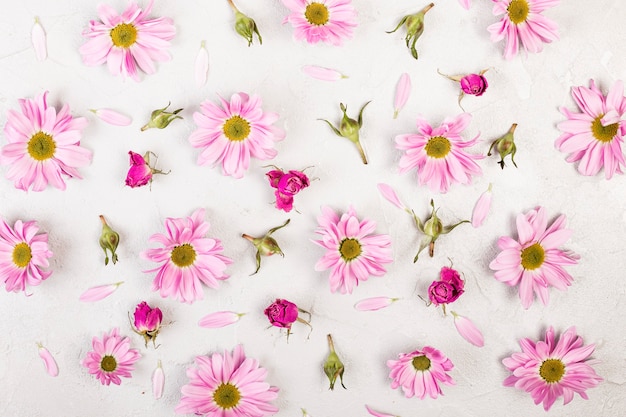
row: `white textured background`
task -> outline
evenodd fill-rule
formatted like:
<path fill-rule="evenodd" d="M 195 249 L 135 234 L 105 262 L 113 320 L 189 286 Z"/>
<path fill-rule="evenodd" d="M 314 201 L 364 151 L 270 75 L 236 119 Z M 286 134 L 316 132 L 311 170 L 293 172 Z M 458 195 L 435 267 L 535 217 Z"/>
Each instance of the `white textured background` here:
<path fill-rule="evenodd" d="M 5 125 L 7 109 L 18 108 L 17 98 L 34 96 L 48 89 L 51 105 L 69 104 L 74 115 L 90 118 L 81 144 L 94 152 L 92 165 L 81 170 L 84 180 L 69 180 L 66 192 L 50 188 L 40 193 L 18 191 L 6 178 L 0 179 L 0 215 L 8 221 L 35 219 L 49 236 L 53 275 L 29 296 L 0 292 L 0 416 L 171 416 L 180 396 L 179 388 L 188 381 L 184 371 L 195 356 L 233 348 L 238 342 L 269 371 L 268 382 L 279 387 L 279 416 L 297 417 L 304 407 L 312 417 L 366 416 L 364 404 L 402 416 L 541 416 L 546 413 L 524 392 L 501 386 L 508 373 L 499 361 L 519 349 L 518 338 L 538 339 L 550 324 L 560 332 L 574 324 L 586 343 L 596 343 L 596 370 L 606 381 L 564 408 L 558 400 L 549 416 L 618 416 L 626 414 L 625 250 L 626 200 L 625 178 L 583 177 L 554 149 L 560 105 L 575 110 L 569 89 L 595 78 L 604 92 L 618 79 L 626 79 L 626 51 L 622 28 L 626 13 L 620 0 L 569 0 L 544 13 L 559 24 L 561 40 L 546 47 L 543 53 L 503 60 L 503 43 L 493 45 L 485 28 L 495 21 L 489 1 L 477 0 L 468 13 L 454 0 L 441 0 L 426 16 L 426 31 L 418 43 L 419 61 L 413 60 L 404 45 L 404 30 L 387 35 L 401 17 L 426 5 L 415 1 L 353 0 L 360 19 L 354 37 L 341 48 L 293 42 L 291 26 L 280 24 L 288 11 L 279 0 L 238 0 L 239 9 L 256 19 L 265 43 L 250 47 L 233 31 L 234 17 L 225 0 L 156 1 L 152 16 L 171 16 L 178 30 L 170 51 L 173 59 L 139 83 L 112 77 L 105 67 L 85 67 L 78 52 L 88 20 L 96 18 L 96 0 L 3 0 L 0 18 L 0 124 Z M 266 162 L 254 161 L 243 180 L 222 177 L 220 170 L 196 166 L 197 151 L 186 140 L 195 127 L 191 118 L 201 101 L 242 91 L 261 95 L 266 111 L 278 111 L 287 134 L 273 163 L 287 170 L 314 166 L 306 172 L 319 179 L 296 197 L 297 212 L 286 214 L 272 207 L 273 193 L 264 176 Z M 484 173 L 469 186 L 454 185 L 447 195 L 435 195 L 417 184 L 413 174 L 398 175 L 393 136 L 414 131 L 419 112 L 434 124 L 459 113 L 456 84 L 435 73 L 471 73 L 486 68 L 490 86 L 484 97 L 466 97 L 464 107 L 475 116 L 464 138 L 481 133 L 482 142 L 470 151 L 481 154 L 516 121 L 517 168 L 499 169 L 496 156 L 480 161 Z M 567 292 L 551 291 L 551 304 L 523 310 L 515 290 L 495 280 L 487 265 L 497 254 L 496 238 L 515 234 L 514 217 L 540 204 L 554 217 L 564 212 L 575 234 L 565 246 L 581 255 L 580 264 L 569 269 L 575 281 Z M 192 306 L 165 299 L 150 290 L 153 276 L 141 272 L 155 265 L 139 259 L 151 234 L 163 231 L 164 217 L 185 217 L 203 206 L 212 225 L 209 235 L 222 240 L 226 254 L 236 262 L 227 270 L 232 277 Z M 394 261 L 385 276 L 365 282 L 350 295 L 330 294 L 327 274 L 312 270 L 323 251 L 312 243 L 321 204 L 344 212 L 352 203 L 360 216 L 377 220 L 378 232 L 392 235 Z M 400 391 L 391 390 L 385 361 L 424 345 L 437 347 L 453 360 L 455 387 L 443 387 L 445 395 L 435 400 L 405 399 Z M 389 182 L 416 213 L 425 218 L 432 196 L 445 222 L 469 217 L 476 198 L 493 182 L 492 213 L 480 230 L 465 224 L 438 241 L 435 256 L 411 263 L 420 238 L 409 217 L 378 196 L 375 183 Z M 79 364 L 91 346 L 91 338 L 117 326 L 143 354 L 131 379 L 118 386 L 102 386 Z M 466 278 L 466 292 L 451 308 L 471 318 L 484 332 L 486 344 L 481 350 L 468 344 L 455 332 L 452 319 L 418 299 L 450 258 Z M 313 333 L 297 323 L 289 342 L 277 328 L 268 328 L 262 310 L 276 297 L 289 299 L 313 314 Z M 131 332 L 127 316 L 142 299 L 161 308 L 168 324 L 159 335 L 160 348 L 144 348 L 142 339 Z M 339 121 L 339 102 L 346 103 L 353 118 L 367 100 L 361 139 L 371 162 L 364 167 L 351 143 L 335 136 L 319 118 Z M 151 189 L 124 187 L 128 151 L 158 153 L 159 167 L 172 173 L 156 177 Z M 291 217 L 291 224 L 274 235 L 287 256 L 264 258 L 260 274 L 248 276 L 254 269 L 254 249 L 239 234 L 259 235 Z M 332 333 L 339 354 L 346 364 L 345 385 L 331 393 L 321 367 L 327 354 L 326 333 Z M 121 236 L 118 264 L 105 267 L 99 245 L 100 213 Z M 185 117 L 164 130 L 138 131 L 153 110 L 170 102 Z M 213 331 L 197 327 L 198 318 L 221 309 L 248 313 L 237 325 Z M 401 73 L 409 72 L 413 82 L 412 96 L 397 120 L 392 120 L 394 88 Z M 29 42 L 34 16 L 39 16 L 48 36 L 49 60 L 37 62 Z M 87 110 L 109 106 L 134 117 L 133 125 L 125 128 L 105 125 Z M 334 84 L 309 78 L 299 70 L 307 63 L 336 68 L 350 77 Z M 193 62 L 203 39 L 210 54 L 209 82 L 198 90 L 193 79 Z M 113 296 L 92 305 L 77 301 L 87 287 L 125 280 Z M 384 295 L 402 297 L 401 301 L 380 312 L 358 312 L 352 307 L 359 299 Z M 36 354 L 39 340 L 56 356 L 61 375 L 49 378 Z M 152 398 L 150 376 L 160 358 L 167 376 L 164 398 Z M 126 0 L 107 1 L 121 12 Z"/>

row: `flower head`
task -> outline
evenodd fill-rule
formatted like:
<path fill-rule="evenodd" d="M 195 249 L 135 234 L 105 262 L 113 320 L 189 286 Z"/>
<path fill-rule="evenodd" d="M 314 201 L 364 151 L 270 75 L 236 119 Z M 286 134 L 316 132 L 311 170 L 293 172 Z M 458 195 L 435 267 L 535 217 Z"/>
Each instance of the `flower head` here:
<path fill-rule="evenodd" d="M 461 279 L 457 270 L 443 266 L 440 272 L 440 280 L 433 281 L 429 287 L 428 291 L 429 301 L 436 306 L 443 305 L 445 313 L 445 305 L 456 301 L 464 292 L 464 286 L 465 282 Z"/>
<path fill-rule="evenodd" d="M 423 349 L 419 349 L 407 354 L 403 353 L 398 355 L 399 360 L 387 360 L 387 366 L 391 369 L 389 377 L 393 379 L 391 384 L 392 390 L 401 387 L 406 397 L 408 398 L 416 396 L 423 400 L 428 394 L 431 398 L 437 398 L 438 395 L 443 395 L 439 384 L 454 385 L 454 382 L 447 372 L 453 369 L 454 365 L 441 351 L 426 345 Z"/>
<path fill-rule="evenodd" d="M 44 233 L 38 234 L 39 229 L 35 220 L 24 222 L 17 220 L 12 228 L 0 217 L 0 267 L 2 271 L 0 278 L 4 281 L 6 292 L 26 291 L 27 286 L 36 286 L 49 277 L 53 272 L 42 270 L 50 265 L 48 259 L 53 255 L 48 246 L 48 235 Z"/>
<path fill-rule="evenodd" d="M 91 66 L 101 65 L 106 62 L 110 72 L 114 75 L 119 75 L 139 81 L 138 68 L 149 75 L 156 72 L 154 61 L 168 61 L 171 57 L 166 50 L 170 45 L 170 40 L 174 37 L 176 30 L 171 19 L 163 17 L 148 19 L 154 0 L 149 0 L 148 5 L 142 10 L 135 2 L 131 2 L 122 14 L 118 14 L 112 7 L 102 4 L 97 8 L 100 21 L 90 20 L 89 28 L 82 33 L 89 40 L 79 48 L 85 64 Z"/>
<path fill-rule="evenodd" d="M 362 115 L 365 108 L 370 102 L 369 101 L 363 105 L 359 112 L 358 120 L 353 119 L 348 117 L 346 113 L 347 111 L 347 106 L 340 102 L 340 108 L 343 112 L 343 116 L 338 128 L 332 125 L 328 120 L 320 119 L 319 120 L 326 122 L 337 136 L 346 138 L 355 144 L 360 154 L 363 164 L 368 164 L 367 158 L 360 142 L 359 137 L 360 128 L 362 127 L 363 121 Z"/>
<path fill-rule="evenodd" d="M 328 334 L 327 337 L 330 352 L 323 367 L 325 373 L 329 380 L 330 385 L 328 389 L 333 390 L 338 376 L 340 378 L 340 382 L 343 388 L 346 389 L 343 383 L 344 364 L 342 362 L 339 358 L 335 350 L 334 345 L 332 338 L 330 334 Z"/>
<path fill-rule="evenodd" d="M 491 41 L 496 42 L 506 38 L 504 57 L 510 59 L 516 56 L 518 51 L 520 42 L 525 50 L 532 53 L 541 52 L 544 43 L 550 43 L 558 38 L 558 27 L 556 23 L 540 14 L 547 9 L 559 4 L 559 0 L 494 0 L 493 12 L 494 16 L 504 15 L 499 22 L 491 25 L 486 29 L 491 33 Z"/>
<path fill-rule="evenodd" d="M 298 318 L 299 308 L 293 303 L 284 299 L 277 299 L 265 309 L 264 313 L 270 322 L 272 326 L 290 329 L 292 325 Z"/>
<path fill-rule="evenodd" d="M 578 171 L 584 175 L 596 175 L 603 166 L 605 178 L 610 179 L 616 172 L 621 174 L 626 162 L 623 155 L 622 147 L 623 139 L 626 134 L 626 121 L 623 117 L 626 113 L 626 100 L 622 81 L 616 81 L 606 96 L 598 89 L 592 79 L 589 88 L 581 86 L 572 88 L 572 95 L 581 112 L 576 114 L 562 107 L 561 110 L 568 120 L 559 123 L 558 127 L 563 133 L 556 141 L 556 148 L 565 153 L 569 153 L 568 162 L 579 162 Z"/>
<path fill-rule="evenodd" d="M 344 39 L 348 39 L 352 37 L 353 33 L 353 29 L 357 26 L 356 13 L 351 0 L 319 0 L 315 1 L 307 0 L 282 0 L 284 5 L 292 12 L 285 18 L 284 23 L 289 22 L 294 28 L 294 36 L 296 40 L 300 40 L 304 39 L 310 44 L 321 42 L 338 46 L 342 44 Z"/>
<path fill-rule="evenodd" d="M 573 277 L 564 270 L 564 266 L 576 264 L 578 256 L 570 252 L 558 248 L 569 239 L 572 234 L 572 230 L 566 228 L 566 215 L 561 215 L 549 226 L 545 208 L 540 207 L 523 214 L 519 214 L 516 220 L 518 235 L 517 241 L 507 236 L 499 237 L 498 244 L 501 251 L 488 267 L 495 271 L 495 279 L 511 286 L 519 285 L 519 294 L 524 308 L 528 309 L 533 301 L 533 291 L 545 306 L 549 302 L 549 287 L 553 286 L 563 291 L 571 284 Z"/>
<path fill-rule="evenodd" d="M 133 330 L 138 334 L 144 337 L 145 345 L 150 341 L 152 341 L 154 345 L 159 332 L 163 316 L 161 311 L 158 307 L 152 308 L 144 301 L 137 305 L 134 313 Z"/>
<path fill-rule="evenodd" d="M 426 184 L 434 192 L 446 193 L 452 183 L 469 184 L 474 176 L 483 173 L 475 161 L 483 158 L 479 155 L 473 155 L 466 153 L 465 149 L 477 143 L 478 135 L 470 141 L 462 141 L 461 134 L 470 123 L 472 116 L 468 113 L 464 113 L 456 117 L 444 119 L 443 123 L 438 127 L 434 128 L 424 119 L 419 117 L 417 121 L 418 132 L 413 134 L 403 134 L 395 137 L 396 148 L 405 151 L 400 160 L 399 166 L 402 173 L 416 168 L 418 180 L 420 185 Z"/>
<path fill-rule="evenodd" d="M 488 84 L 486 77 L 484 75 L 489 69 L 484 69 L 477 74 L 455 75 L 451 76 L 443 74 L 438 70 L 439 74 L 451 80 L 459 83 L 460 89 L 458 100 L 459 105 L 462 109 L 461 102 L 465 94 L 477 96 L 481 96 L 486 91 Z"/>
<path fill-rule="evenodd" d="M 150 165 L 150 155 L 154 156 L 156 160 L 156 155 L 150 151 L 146 152 L 143 156 L 132 151 L 129 151 L 130 161 L 130 167 L 125 181 L 126 185 L 135 188 L 143 186 L 147 184 L 152 184 L 153 174 L 163 174 L 167 175 L 169 172 L 163 172 Z"/>
<path fill-rule="evenodd" d="M 418 54 L 415 47 L 416 42 L 423 33 L 424 31 L 424 19 L 425 15 L 434 5 L 434 3 L 430 3 L 418 12 L 414 14 L 404 16 L 400 21 L 394 30 L 387 32 L 388 33 L 394 33 L 403 25 L 405 25 L 407 33 L 405 39 L 407 48 L 409 48 L 414 59 L 418 59 Z"/>
<path fill-rule="evenodd" d="M 518 168 L 514 160 L 514 157 L 516 153 L 516 146 L 514 140 L 514 133 L 518 124 L 514 123 L 506 134 L 493 142 L 492 143 L 486 156 L 491 156 L 491 152 L 493 148 L 499 153 L 501 160 L 498 162 L 503 170 L 505 165 L 504 163 L 504 159 L 507 155 L 511 154 L 511 161 L 516 168 Z"/>
<path fill-rule="evenodd" d="M 110 383 L 120 385 L 121 381 L 120 377 L 131 378 L 131 373 L 134 369 L 134 364 L 141 356 L 138 350 L 130 348 L 130 341 L 128 337 L 120 337 L 118 328 L 114 328 L 109 334 L 105 333 L 101 339 L 94 337 L 92 341 L 92 346 L 93 350 L 88 352 L 86 357 L 82 360 L 82 365 L 104 385 L 110 385 Z"/>
<path fill-rule="evenodd" d="M 12 180 L 16 188 L 26 191 L 32 187 L 33 191 L 43 191 L 48 184 L 65 191 L 66 186 L 63 176 L 81 178 L 77 168 L 87 166 L 91 161 L 91 152 L 80 147 L 81 131 L 87 126 L 87 120 L 82 117 L 75 118 L 70 115 L 70 110 L 67 104 L 58 111 L 47 103 L 47 91 L 33 99 L 19 99 L 21 111 L 9 110 L 4 132 L 8 142 L 0 151 L 0 165 L 11 165 L 6 175 L 8 179 Z"/>
<path fill-rule="evenodd" d="M 587 388 L 593 388 L 603 380 L 590 365 L 588 359 L 595 349 L 595 345 L 584 345 L 582 338 L 577 335 L 574 326 L 568 329 L 556 341 L 554 329 L 550 326 L 545 334 L 545 338 L 536 342 L 526 338 L 519 340 L 522 351 L 503 359 L 502 363 L 513 374 L 505 379 L 504 386 L 518 388 L 531 394 L 535 404 L 543 403 L 544 408 L 547 412 L 559 397 L 563 397 L 564 404 L 568 404 L 574 398 L 574 394 L 579 394 L 583 399 L 588 399 L 586 392 Z"/>
<path fill-rule="evenodd" d="M 267 371 L 259 365 L 257 360 L 246 357 L 242 346 L 238 345 L 231 353 L 227 351 L 222 354 L 215 353 L 210 356 L 199 356 L 195 358 L 195 367 L 187 368 L 188 383 L 181 388 L 182 397 L 175 410 L 177 414 L 192 414 L 210 417 L 235 416 L 262 417 L 272 415 L 278 412 L 278 408 L 269 403 L 277 398 L 278 388 L 271 386 L 265 382 Z"/>
<path fill-rule="evenodd" d="M 307 175 L 303 172 L 295 170 L 291 170 L 286 173 L 275 167 L 275 169 L 268 172 L 266 174 L 272 188 L 276 189 L 275 193 L 276 201 L 276 207 L 286 212 L 292 211 L 293 206 L 294 196 L 300 191 L 310 185 L 310 181 Z"/>
<path fill-rule="evenodd" d="M 119 234 L 112 229 L 107 223 L 103 215 L 99 215 L 100 219 L 102 223 L 102 230 L 101 235 L 99 239 L 99 243 L 105 254 L 105 265 L 108 265 L 109 259 L 107 250 L 111 252 L 111 258 L 114 265 L 118 261 L 118 257 L 116 253 L 115 253 L 119 243 Z"/>
<path fill-rule="evenodd" d="M 256 274 L 259 271 L 261 263 L 261 256 L 270 256 L 274 254 L 278 254 L 284 257 L 283 253 L 275 239 L 271 235 L 276 231 L 286 226 L 290 222 L 289 218 L 283 225 L 275 227 L 269 230 L 264 236 L 256 238 L 243 233 L 242 237 L 253 243 L 253 244 L 257 250 L 256 257 L 256 270 L 252 275 Z"/>
<path fill-rule="evenodd" d="M 367 219 L 360 221 L 352 207 L 340 217 L 330 207 L 322 207 L 322 215 L 318 217 L 319 227 L 316 232 L 322 238 L 313 242 L 326 249 L 326 254 L 315 264 L 315 271 L 330 269 L 330 286 L 332 292 L 352 293 L 354 287 L 371 276 L 382 276 L 386 271 L 383 265 L 392 262 L 391 251 L 391 241 L 388 235 L 375 235 L 376 222 Z"/>
<path fill-rule="evenodd" d="M 209 223 L 203 220 L 205 213 L 204 209 L 197 209 L 190 217 L 182 218 L 167 218 L 164 223 L 168 234 L 156 233 L 150 237 L 150 241 L 160 243 L 164 247 L 145 250 L 141 255 L 145 259 L 159 263 L 158 267 L 144 272 L 156 272 L 152 287 L 154 291 L 158 290 L 163 298 L 170 296 L 183 302 L 190 303 L 203 298 L 202 283 L 212 288 L 218 288 L 218 281 L 229 278 L 224 271 L 232 261 L 221 253 L 223 249 L 219 240 L 205 237 L 210 227 Z"/>
<path fill-rule="evenodd" d="M 189 140 L 193 147 L 203 149 L 198 158 L 198 165 L 222 163 L 223 175 L 241 178 L 249 167 L 251 156 L 265 161 L 275 157 L 277 153 L 273 145 L 284 138 L 285 132 L 272 124 L 278 120 L 279 115 L 275 113 L 263 112 L 261 108 L 262 102 L 259 96 L 249 96 L 244 93 L 237 93 L 232 95 L 230 102 L 220 97 L 221 107 L 209 101 L 202 102 L 200 112 L 194 112 L 194 120 L 198 127 L 190 136 Z"/>

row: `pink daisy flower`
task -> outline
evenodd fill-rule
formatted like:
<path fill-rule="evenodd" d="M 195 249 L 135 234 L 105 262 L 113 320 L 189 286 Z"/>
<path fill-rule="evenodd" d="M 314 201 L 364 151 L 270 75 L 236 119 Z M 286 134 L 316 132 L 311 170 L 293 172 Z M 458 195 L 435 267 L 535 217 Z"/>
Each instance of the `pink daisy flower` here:
<path fill-rule="evenodd" d="M 104 333 L 102 339 L 94 337 L 92 341 L 93 350 L 88 352 L 81 364 L 88 369 L 90 374 L 94 375 L 104 385 L 110 385 L 110 383 L 120 385 L 121 381 L 120 377 L 131 378 L 131 373 L 134 369 L 133 365 L 141 356 L 138 350 L 130 348 L 130 338 L 119 336 L 119 329 L 114 328 L 110 334 Z"/>
<path fill-rule="evenodd" d="M 570 327 L 555 343 L 555 333 L 551 326 L 546 332 L 545 339 L 535 342 L 526 338 L 519 340 L 522 352 L 513 354 L 502 361 L 505 367 L 514 374 L 505 379 L 503 385 L 509 387 L 514 387 L 530 393 L 536 405 L 543 402 L 544 409 L 548 411 L 557 399 L 562 396 L 564 405 L 572 401 L 575 393 L 587 400 L 586 389 L 594 387 L 604 379 L 598 376 L 587 360 L 596 347 L 592 344 L 584 346 L 582 338 L 577 335 L 574 327 Z"/>
<path fill-rule="evenodd" d="M 52 272 L 41 270 L 49 266 L 48 260 L 53 254 L 48 248 L 48 234 L 36 234 L 39 230 L 36 221 L 29 221 L 24 223 L 20 220 L 16 221 L 13 229 L 0 217 L 0 278 L 5 284 L 6 292 L 26 291 L 26 285 L 36 286 L 49 277 Z"/>
<path fill-rule="evenodd" d="M 249 166 L 251 156 L 263 160 L 267 160 L 275 157 L 277 153 L 273 145 L 284 138 L 285 132 L 281 129 L 272 125 L 279 119 L 278 113 L 263 112 L 261 108 L 262 102 L 258 95 L 249 96 L 244 93 L 233 94 L 229 102 L 220 97 L 221 107 L 207 100 L 201 104 L 201 112 L 194 112 L 194 120 L 198 127 L 188 139 L 194 148 L 204 148 L 198 158 L 198 165 L 222 163 L 223 175 L 241 178 Z"/>
<path fill-rule="evenodd" d="M 110 72 L 114 75 L 119 75 L 139 81 L 138 68 L 148 74 L 152 74 L 156 72 L 154 61 L 168 61 L 171 57 L 166 50 L 170 45 L 170 40 L 174 37 L 176 30 L 171 19 L 163 17 L 148 19 L 154 0 L 150 0 L 144 9 L 139 8 L 133 1 L 120 16 L 111 6 L 103 4 L 98 5 L 98 13 L 100 21 L 90 21 L 89 28 L 82 34 L 89 40 L 79 48 L 84 64 L 91 66 L 101 65 L 106 62 Z"/>
<path fill-rule="evenodd" d="M 162 248 L 149 249 L 141 253 L 142 258 L 161 264 L 145 273 L 157 272 L 152 286 L 153 291 L 160 290 L 160 295 L 164 298 L 170 296 L 183 302 L 190 303 L 203 298 L 202 283 L 211 288 L 217 288 L 219 280 L 224 280 L 229 277 L 223 272 L 232 261 L 222 254 L 223 249 L 220 240 L 205 237 L 211 224 L 203 220 L 205 213 L 205 209 L 198 209 L 188 218 L 166 218 L 165 223 L 167 235 L 159 233 L 154 234 L 150 237 L 150 241 L 162 244 Z"/>
<path fill-rule="evenodd" d="M 84 117 L 72 118 L 68 104 L 64 105 L 58 113 L 55 107 L 47 105 L 47 91 L 33 99 L 19 99 L 21 111 L 9 110 L 4 132 L 8 142 L 2 149 L 0 155 L 0 164 L 11 165 L 5 176 L 13 181 L 16 188 L 26 191 L 32 186 L 33 191 L 43 191 L 49 183 L 58 189 L 65 190 L 66 186 L 63 176 L 81 178 L 76 168 L 89 165 L 92 152 L 80 147 L 81 131 L 87 126 L 87 121 Z"/>
<path fill-rule="evenodd" d="M 296 40 L 300 40 L 305 39 L 308 43 L 313 44 L 321 42 L 338 46 L 341 45 L 344 39 L 350 39 L 353 34 L 353 30 L 357 25 L 357 14 L 352 4 L 351 0 L 320 0 L 316 1 L 304 0 L 283 0 L 284 5 L 289 8 L 292 13 L 284 19 L 284 23 L 289 22 L 295 28 L 294 36 Z"/>
<path fill-rule="evenodd" d="M 573 113 L 563 107 L 561 110 L 568 120 L 559 123 L 558 127 L 563 133 L 556 141 L 555 146 L 561 151 L 570 154 L 566 161 L 571 162 L 579 161 L 578 170 L 582 175 L 596 175 L 603 166 L 606 179 L 610 179 L 615 172 L 622 174 L 622 167 L 626 164 L 622 150 L 623 137 L 626 133 L 626 122 L 623 118 L 626 111 L 626 100 L 622 81 L 617 81 L 605 97 L 592 80 L 590 80 L 590 89 L 582 86 L 572 88 L 572 96 L 581 111 L 580 113 Z"/>
<path fill-rule="evenodd" d="M 524 308 L 528 309 L 533 301 L 533 291 L 546 306 L 549 299 L 549 287 L 553 286 L 561 290 L 566 290 L 573 280 L 572 276 L 564 270 L 564 266 L 576 264 L 579 257 L 571 252 L 558 249 L 572 234 L 572 230 L 566 228 L 566 215 L 560 215 L 549 227 L 545 208 L 540 207 L 525 214 L 519 214 L 516 220 L 518 235 L 518 240 L 505 236 L 499 238 L 498 245 L 501 251 L 488 267 L 495 271 L 495 279 L 511 286 L 519 285 L 519 294 Z"/>
<path fill-rule="evenodd" d="M 482 159 L 481 155 L 473 155 L 466 153 L 464 149 L 474 145 L 478 140 L 478 135 L 470 141 L 462 141 L 461 134 L 470 123 L 472 116 L 468 113 L 464 113 L 452 118 L 446 118 L 439 127 L 434 128 L 424 119 L 418 116 L 417 123 L 418 134 L 404 134 L 396 136 L 396 148 L 405 151 L 399 162 L 400 172 L 404 173 L 416 167 L 419 185 L 427 184 L 430 189 L 435 192 L 446 193 L 453 182 L 465 184 L 471 183 L 472 175 L 480 175 L 482 171 L 475 161 Z"/>
<path fill-rule="evenodd" d="M 359 285 L 360 281 L 365 281 L 371 276 L 382 276 L 386 271 L 383 264 L 392 262 L 391 251 L 391 241 L 389 235 L 375 235 L 376 223 L 367 219 L 360 221 L 352 207 L 340 217 L 330 207 L 322 207 L 322 215 L 318 217 L 319 228 L 316 232 L 322 238 L 313 242 L 326 249 L 326 254 L 315 264 L 315 270 L 320 271 L 331 269 L 330 276 L 330 284 L 332 293 L 338 290 L 343 294 L 352 292 L 354 287 Z"/>
<path fill-rule="evenodd" d="M 401 386 L 406 397 L 408 398 L 416 396 L 423 400 L 428 395 L 433 399 L 443 394 L 441 390 L 440 384 L 451 385 L 456 384 L 447 372 L 453 369 L 454 365 L 441 351 L 429 346 L 425 346 L 422 350 L 416 350 L 407 354 L 402 353 L 398 355 L 399 360 L 387 360 L 387 366 L 391 369 L 389 377 L 393 379 L 391 386 L 393 390 Z"/>
<path fill-rule="evenodd" d="M 559 4 L 561 0 L 494 0 L 493 12 L 494 16 L 504 15 L 500 22 L 490 25 L 487 29 L 491 34 L 491 41 L 496 42 L 506 38 L 504 57 L 509 60 L 517 55 L 520 40 L 525 50 L 532 53 L 541 52 L 544 43 L 550 43 L 559 38 L 557 33 L 558 27 L 556 23 L 541 14 L 544 10 Z"/>
<path fill-rule="evenodd" d="M 242 346 L 238 345 L 231 354 L 226 350 L 223 355 L 216 353 L 210 356 L 199 356 L 195 358 L 196 367 L 187 368 L 189 383 L 181 388 L 182 397 L 175 411 L 179 414 L 191 414 L 212 417 L 233 417 L 237 416 L 256 417 L 262 417 L 272 415 L 280 410 L 269 403 L 278 397 L 278 388 L 271 386 L 265 382 L 267 371 L 259 365 L 257 360 L 246 357 Z"/>

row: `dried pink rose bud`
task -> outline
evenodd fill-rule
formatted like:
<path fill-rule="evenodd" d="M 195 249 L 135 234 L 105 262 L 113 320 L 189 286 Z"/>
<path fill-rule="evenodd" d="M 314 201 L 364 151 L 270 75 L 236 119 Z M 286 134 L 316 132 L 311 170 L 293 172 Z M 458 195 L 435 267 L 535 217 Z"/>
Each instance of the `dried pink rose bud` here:
<path fill-rule="evenodd" d="M 288 212 L 293 209 L 294 196 L 300 191 L 310 185 L 310 181 L 307 175 L 302 171 L 292 170 L 285 172 L 277 168 L 266 173 L 268 179 L 271 187 L 276 189 L 275 193 L 276 201 L 276 207 L 281 210 Z"/>
<path fill-rule="evenodd" d="M 310 319 L 310 313 L 300 308 L 295 304 L 285 299 L 277 299 L 265 309 L 264 313 L 270 322 L 272 326 L 287 329 L 287 337 L 289 337 L 291 329 L 293 323 L 297 321 L 306 325 L 312 329 L 310 322 L 299 317 L 299 313 L 304 313 L 309 315 L 309 321 Z"/>
<path fill-rule="evenodd" d="M 460 84 L 462 91 L 466 94 L 477 96 L 481 96 L 486 90 L 489 84 L 483 74 L 470 74 L 465 76 L 460 80 Z"/>
<path fill-rule="evenodd" d="M 161 311 L 158 307 L 152 308 L 144 301 L 136 306 L 134 314 L 133 330 L 138 334 L 144 337 L 146 347 L 149 341 L 152 341 L 155 345 L 155 340 L 159 332 L 163 316 Z"/>
<path fill-rule="evenodd" d="M 433 281 L 428 290 L 429 301 L 436 306 L 443 305 L 445 314 L 445 305 L 456 301 L 464 292 L 464 282 L 460 277 L 458 271 L 448 267 L 442 267 L 440 274 L 440 281 Z"/>
<path fill-rule="evenodd" d="M 156 156 L 155 154 L 149 151 L 142 155 L 129 150 L 130 160 L 130 167 L 125 181 L 126 185 L 132 188 L 140 187 L 152 182 L 153 176 L 155 174 L 164 174 L 166 175 L 170 172 L 164 172 L 155 168 L 150 165 L 150 155 Z"/>

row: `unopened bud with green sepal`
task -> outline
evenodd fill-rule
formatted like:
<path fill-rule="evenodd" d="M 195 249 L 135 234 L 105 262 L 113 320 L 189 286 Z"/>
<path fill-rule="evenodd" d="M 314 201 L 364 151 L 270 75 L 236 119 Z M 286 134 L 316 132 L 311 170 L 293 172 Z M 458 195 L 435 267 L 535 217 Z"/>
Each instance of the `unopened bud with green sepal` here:
<path fill-rule="evenodd" d="M 513 123 L 508 132 L 503 136 L 495 140 L 491 145 L 488 151 L 487 156 L 491 156 L 491 152 L 493 148 L 499 153 L 501 160 L 498 162 L 503 170 L 505 165 L 504 160 L 505 156 L 511 155 L 511 161 L 516 168 L 518 168 L 514 160 L 514 157 L 516 153 L 516 146 L 514 140 L 514 133 L 517 127 L 517 123 Z"/>
<path fill-rule="evenodd" d="M 111 260 L 114 264 L 118 261 L 118 257 L 115 252 L 119 243 L 119 234 L 112 229 L 107 223 L 103 215 L 99 215 L 100 219 L 102 223 L 102 230 L 101 235 L 99 239 L 99 243 L 105 254 L 105 265 L 108 265 L 109 260 L 109 256 L 107 250 L 111 252 Z"/>
<path fill-rule="evenodd" d="M 343 113 L 342 119 L 339 125 L 339 128 L 337 128 L 327 120 L 323 119 L 318 119 L 325 122 L 326 122 L 337 136 L 343 137 L 348 139 L 356 145 L 364 164 L 368 163 L 364 150 L 360 142 L 359 133 L 363 123 L 363 112 L 365 108 L 370 102 L 369 101 L 363 105 L 359 112 L 358 119 L 356 120 L 347 116 L 347 106 L 340 102 L 340 108 Z"/>
<path fill-rule="evenodd" d="M 171 103 L 167 103 L 169 104 L 164 108 L 155 110 L 151 113 L 150 120 L 148 123 L 141 127 L 141 131 L 144 131 L 148 129 L 153 128 L 163 129 L 167 127 L 173 120 L 178 119 L 182 119 L 182 117 L 177 115 L 183 110 L 182 108 L 178 109 L 173 112 L 166 111 Z"/>
<path fill-rule="evenodd" d="M 261 256 L 269 256 L 276 254 L 285 257 L 277 242 L 271 235 L 276 231 L 284 227 L 289 224 L 290 220 L 289 218 L 283 225 L 270 229 L 263 237 L 254 237 L 247 234 L 242 234 L 242 237 L 251 242 L 257 250 L 256 257 L 256 270 L 251 275 L 255 274 L 259 271 L 261 264 Z"/>
<path fill-rule="evenodd" d="M 343 382 L 344 365 L 341 361 L 336 353 L 331 335 L 328 333 L 327 338 L 330 351 L 323 368 L 325 373 L 329 380 L 330 384 L 329 389 L 333 391 L 336 380 L 339 376 L 341 385 L 345 390 L 346 388 Z"/>

